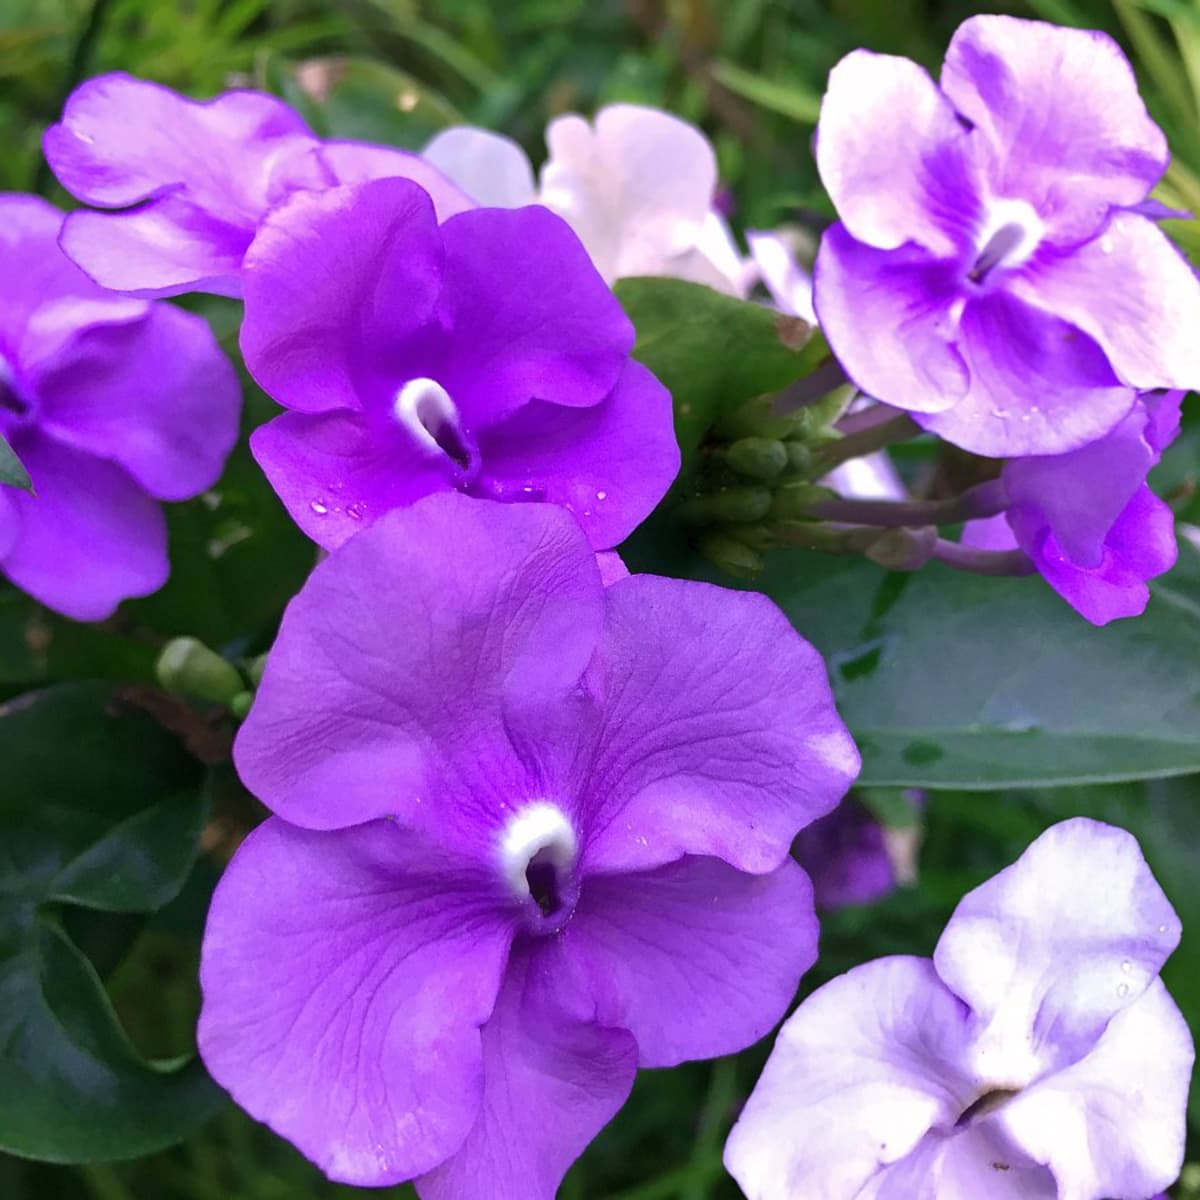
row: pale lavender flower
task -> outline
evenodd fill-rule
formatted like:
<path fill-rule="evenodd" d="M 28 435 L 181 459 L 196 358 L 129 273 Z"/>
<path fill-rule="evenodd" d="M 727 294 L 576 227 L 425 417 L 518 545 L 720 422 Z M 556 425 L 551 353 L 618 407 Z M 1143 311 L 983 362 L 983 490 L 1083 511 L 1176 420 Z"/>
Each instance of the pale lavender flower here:
<path fill-rule="evenodd" d="M 236 374 L 203 319 L 168 305 L 106 293 L 64 256 L 57 244 L 64 214 L 37 197 L 11 194 L 0 197 L 0 429 L 30 474 L 36 495 L 0 487 L 0 572 L 43 604 L 78 620 L 96 620 L 109 616 L 121 600 L 157 591 L 169 576 L 166 527 L 159 501 L 188 499 L 215 483 L 236 439 L 241 396 Z"/>
<path fill-rule="evenodd" d="M 410 181 L 394 179 L 297 196 L 265 222 L 246 260 L 242 347 L 248 368 L 270 395 L 291 410 L 254 432 L 251 449 L 295 521 L 326 549 L 337 545 L 386 512 L 442 489 L 519 502 L 545 501 L 571 508 L 599 551 L 617 545 L 650 513 L 679 468 L 669 394 L 645 368 L 629 359 L 634 329 L 567 224 L 544 208 L 482 209 L 460 214 L 439 226 L 428 196 Z"/>
<path fill-rule="evenodd" d="M 854 383 L 881 400 L 912 412 L 920 424 L 968 450 L 995 457 L 1058 454 L 1076 449 L 1110 432 L 1133 407 L 1138 390 L 1200 386 L 1200 282 L 1142 204 L 1168 164 L 1168 145 L 1139 98 L 1133 72 L 1116 43 L 1104 34 L 995 15 L 966 20 L 950 43 L 939 86 L 911 61 L 856 50 L 833 69 L 819 124 L 816 160 L 841 220 L 825 233 L 815 266 L 815 307 L 831 346 Z"/>
<path fill-rule="evenodd" d="M 63 186 L 76 198 L 103 211 L 82 210 L 68 215 L 61 240 L 66 253 L 104 287 L 141 296 L 170 296 L 193 290 L 239 296 L 241 262 L 260 222 L 271 208 L 298 190 L 315 190 L 390 176 L 413 179 L 428 191 L 443 219 L 474 204 L 420 156 L 392 148 L 346 141 L 320 142 L 294 110 L 276 97 L 253 91 L 230 91 L 206 102 L 193 101 L 157 84 L 115 72 L 83 83 L 67 100 L 61 121 L 45 132 L 44 155 Z"/>
<path fill-rule="evenodd" d="M 506 505 L 443 493 L 386 516 L 323 561 L 287 611 L 254 705 L 234 749 L 244 783 L 277 814 L 247 839 L 216 889 L 202 950 L 199 1043 L 207 1067 L 245 1109 L 291 1141 L 334 1179 L 372 1187 L 414 1178 L 423 1200 L 550 1200 L 569 1164 L 623 1103 L 637 1069 L 734 1052 L 762 1036 L 784 1012 L 815 953 L 816 925 L 808 879 L 787 853 L 797 829 L 834 806 L 857 772 L 858 755 L 835 711 L 822 661 L 764 596 L 639 575 L 602 587 L 595 554 L 570 515 L 551 505 Z"/>
<path fill-rule="evenodd" d="M 1035 841 L 1018 861 L 962 899 L 930 959 L 892 956 L 856 968 L 814 992 L 785 1024 L 761 1078 L 727 1144 L 726 1163 L 750 1200 L 894 1200 L 1140 1200 L 1168 1186 L 1180 1173 L 1185 1143 L 1185 1112 L 1194 1053 L 1189 1030 L 1158 975 L 1180 938 L 1180 923 L 1129 833 L 1097 822 L 1077 818 L 1055 826 Z"/>
<path fill-rule="evenodd" d="M 1146 394 L 1110 434 L 1081 449 L 1063 455 L 1017 459 L 1005 464 L 1002 477 L 1012 503 L 1004 514 L 967 525 L 962 542 L 987 549 L 1023 549 L 1048 583 L 1088 620 L 1097 625 L 1143 613 L 1149 598 L 1148 580 L 1170 570 L 1177 558 L 1173 511 L 1147 487 L 1146 476 L 1179 432 L 1182 392 Z"/>

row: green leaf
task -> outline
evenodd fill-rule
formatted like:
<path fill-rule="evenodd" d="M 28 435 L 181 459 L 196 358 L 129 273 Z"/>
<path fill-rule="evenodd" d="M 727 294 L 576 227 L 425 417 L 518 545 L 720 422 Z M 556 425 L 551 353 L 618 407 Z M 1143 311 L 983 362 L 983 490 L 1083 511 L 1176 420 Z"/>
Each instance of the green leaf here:
<path fill-rule="evenodd" d="M 614 290 L 638 331 L 634 357 L 650 369 L 670 391 L 674 401 L 676 432 L 683 456 L 682 476 L 687 476 L 706 434 L 718 421 L 754 397 L 778 391 L 805 375 L 813 364 L 804 348 L 808 336 L 802 322 L 759 305 L 729 297 L 702 285 L 669 278 L 632 278 L 619 281 Z"/>
<path fill-rule="evenodd" d="M 137 914 L 159 907 L 177 895 L 194 862 L 206 808 L 199 767 L 174 738 L 142 712 L 129 708 L 114 689 L 104 684 L 70 684 L 23 696 L 0 708 L 0 841 L 4 883 L 0 910 L 0 1150 L 54 1162 L 94 1161 L 144 1155 L 171 1144 L 209 1116 L 221 1102 L 221 1095 L 194 1057 L 148 1062 L 131 1043 L 117 1019 L 96 970 L 65 933 L 62 917 L 76 909 Z"/>
<path fill-rule="evenodd" d="M 719 61 L 712 67 L 712 74 L 716 81 L 732 92 L 762 107 L 780 114 L 802 124 L 816 124 L 820 111 L 821 97 L 813 90 L 779 82 L 743 68 L 730 61 Z"/>
<path fill-rule="evenodd" d="M 1180 565 L 1158 588 L 1145 615 L 1095 629 L 1037 578 L 993 579 L 955 573 L 934 563 L 911 575 L 893 575 L 868 563 L 795 553 L 776 555 L 756 584 L 780 603 L 798 629 L 826 655 L 841 712 L 859 743 L 864 762 L 860 785 L 984 790 L 1166 777 L 1200 771 L 1200 590 L 1192 573 L 1200 559 L 1184 545 Z"/>
<path fill-rule="evenodd" d="M 0 483 L 26 491 L 32 494 L 34 490 L 30 476 L 9 443 L 4 437 L 0 435 Z"/>

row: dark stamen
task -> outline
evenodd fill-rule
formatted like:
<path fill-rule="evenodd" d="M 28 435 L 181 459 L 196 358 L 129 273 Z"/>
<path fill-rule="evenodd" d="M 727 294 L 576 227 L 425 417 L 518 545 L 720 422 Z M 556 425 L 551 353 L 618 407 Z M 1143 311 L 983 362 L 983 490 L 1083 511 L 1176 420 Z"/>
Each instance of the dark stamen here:
<path fill-rule="evenodd" d="M 28 415 L 30 408 L 28 401 L 17 389 L 15 382 L 0 365 L 0 409 L 14 414 L 21 417 Z"/>
<path fill-rule="evenodd" d="M 985 1093 L 979 1097 L 962 1112 L 956 1122 L 956 1128 L 964 1128 L 999 1108 L 1010 1099 L 1018 1094 L 1018 1089 L 998 1089 Z"/>
<path fill-rule="evenodd" d="M 1014 222 L 1003 226 L 995 232 L 981 251 L 968 277 L 975 283 L 982 283 L 988 274 L 1019 247 L 1025 236 L 1025 230 L 1020 224 Z"/>
<path fill-rule="evenodd" d="M 561 910 L 563 902 L 560 892 L 558 869 L 549 854 L 546 848 L 534 855 L 526 870 L 526 880 L 529 886 L 531 895 L 544 916 L 552 916 Z"/>

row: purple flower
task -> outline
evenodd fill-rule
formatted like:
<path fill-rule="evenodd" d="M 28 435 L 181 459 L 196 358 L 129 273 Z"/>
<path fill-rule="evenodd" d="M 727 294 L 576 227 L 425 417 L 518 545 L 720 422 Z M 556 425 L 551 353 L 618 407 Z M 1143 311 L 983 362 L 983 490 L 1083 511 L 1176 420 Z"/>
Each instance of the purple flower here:
<path fill-rule="evenodd" d="M 1168 164 L 1167 141 L 1144 109 L 1131 68 L 1115 42 L 1103 34 L 996 16 L 967 19 L 950 42 L 939 87 L 911 61 L 856 50 L 834 68 L 821 113 L 817 151 L 820 173 L 842 220 L 824 235 L 815 269 L 815 306 L 831 346 L 850 376 L 867 393 L 912 413 L 922 425 L 970 451 L 996 457 L 1066 453 L 1108 433 L 1131 410 L 1137 390 L 1200 386 L 1200 282 L 1163 233 L 1138 209 Z"/>
<path fill-rule="evenodd" d="M 785 1024 L 762 1076 L 726 1146 L 726 1164 L 751 1200 L 816 1196 L 831 1200 L 941 1200 L 947 1196 L 1013 1200 L 1140 1200 L 1171 1184 L 1183 1161 L 1188 1086 L 1194 1054 L 1188 1028 L 1157 974 L 1180 938 L 1180 922 L 1146 866 L 1135 840 L 1122 830 L 1083 818 L 1057 824 L 1034 842 L 1019 860 L 961 900 L 931 959 L 891 956 L 856 968 L 813 993 Z"/>
<path fill-rule="evenodd" d="M 1143 612 L 1150 596 L 1145 582 L 1171 569 L 1177 557 L 1172 510 L 1146 485 L 1146 476 L 1179 432 L 1182 392 L 1146 394 L 1108 436 L 1069 454 L 1013 460 L 1006 465 L 1002 475 L 1012 503 L 1005 514 L 966 526 L 963 543 L 990 549 L 1022 548 L 1051 586 L 1088 620 L 1097 625 Z"/>
<path fill-rule="evenodd" d="M 761 1037 L 783 1013 L 816 950 L 810 883 L 787 854 L 796 829 L 834 806 L 856 773 L 859 757 L 835 711 L 821 660 L 764 596 L 639 575 L 602 587 L 594 555 L 573 518 L 551 505 L 505 505 L 444 493 L 388 515 L 322 562 L 289 608 L 234 756 L 244 783 L 276 813 L 243 844 L 215 894 L 203 945 L 200 1049 L 210 1070 L 244 1108 L 294 1143 L 332 1178 L 365 1186 L 415 1179 L 424 1200 L 486 1196 L 550 1200 L 566 1168 L 623 1103 L 637 1068 L 731 1053 Z"/>
<path fill-rule="evenodd" d="M 0 570 L 18 586 L 52 609 L 81 621 L 108 617 L 122 599 L 156 591 L 168 577 L 166 528 L 158 500 L 182 500 L 215 483 L 237 436 L 240 393 L 236 375 L 203 320 L 168 305 L 111 295 L 92 283 L 57 247 L 63 214 L 35 196 L 0 195 L 0 247 L 4 269 L 0 284 L 0 429 L 30 473 L 36 495 L 0 487 Z"/>
<path fill-rule="evenodd" d="M 793 849 L 795 857 L 811 878 L 817 907 L 823 909 L 870 903 L 892 892 L 896 885 L 896 873 L 882 826 L 854 795 L 849 795 L 831 812 L 808 825 L 800 834 Z"/>
<path fill-rule="evenodd" d="M 264 389 L 290 411 L 254 432 L 252 451 L 294 519 L 317 543 L 331 549 L 388 510 L 446 489 L 513 501 L 544 500 L 573 509 L 596 549 L 613 547 L 650 513 L 679 469 L 669 394 L 648 371 L 627 358 L 635 337 L 632 326 L 566 223 L 541 207 L 461 213 L 439 227 L 427 195 L 410 181 L 382 180 L 356 187 L 299 195 L 267 220 L 246 260 L 242 346 L 247 366 Z"/>
<path fill-rule="evenodd" d="M 294 110 L 271 95 L 248 91 L 228 92 L 208 102 L 195 102 L 153 83 L 115 72 L 83 83 L 67 100 L 61 122 L 51 127 L 44 136 L 44 154 L 61 183 L 77 200 L 116 212 L 81 211 L 67 216 L 61 241 L 67 253 L 103 286 L 143 296 L 168 296 L 196 290 L 239 296 L 241 262 L 258 226 L 269 210 L 297 190 L 319 189 L 386 176 L 410 177 L 430 192 L 442 218 L 474 206 L 472 201 L 419 156 L 395 149 L 351 142 L 319 142 Z"/>

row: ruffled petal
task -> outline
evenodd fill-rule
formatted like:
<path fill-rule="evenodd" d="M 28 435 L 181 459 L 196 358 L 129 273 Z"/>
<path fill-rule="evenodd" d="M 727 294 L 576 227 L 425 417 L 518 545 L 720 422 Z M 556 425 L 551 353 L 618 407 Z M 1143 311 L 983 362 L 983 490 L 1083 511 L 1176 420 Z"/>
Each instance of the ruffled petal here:
<path fill-rule="evenodd" d="M 844 226 L 838 223 L 825 232 L 814 267 L 814 306 L 831 348 L 850 378 L 867 394 L 910 412 L 930 413 L 947 411 L 967 394 L 970 380 L 963 357 L 952 344 L 954 332 L 950 314 L 959 296 L 959 281 L 953 264 L 931 259 L 919 249 L 909 248 L 886 252 L 854 240 Z"/>
<path fill-rule="evenodd" d="M 151 496 L 176 501 L 193 496 L 216 482 L 237 439 L 241 393 L 236 374 L 203 319 L 168 305 L 155 305 L 142 321 L 83 327 L 38 374 L 39 420 L 43 428 L 60 442 L 120 464 Z"/>
<path fill-rule="evenodd" d="M 1152 222 L 1136 215 L 1117 213 L 1099 237 L 1064 254 L 1044 254 L 1035 259 L 1010 285 L 1014 294 L 1081 329 L 1099 344 L 1122 383 L 1144 390 L 1158 388 L 1194 388 L 1200 386 L 1200 297 L 1200 281 L 1182 255 Z"/>
<path fill-rule="evenodd" d="M 235 743 L 235 761 L 243 781 L 263 802 L 290 821 L 311 828 L 341 828 L 390 814 L 475 850 L 494 836 L 517 796 L 558 796 L 562 781 L 543 777 L 539 746 L 567 741 L 561 722 L 584 722 L 590 712 L 578 686 L 600 635 L 604 596 L 594 554 L 571 516 L 552 505 L 505 505 L 444 493 L 385 515 L 322 562 L 287 610 L 253 707 Z"/>
<path fill-rule="evenodd" d="M 922 67 L 907 59 L 857 50 L 843 58 L 830 73 L 828 89 L 822 101 L 817 133 L 816 156 L 820 175 L 843 225 L 854 239 L 880 250 L 893 250 L 915 241 L 936 258 L 956 257 L 968 244 L 981 211 L 968 150 L 968 134 L 952 107 Z"/>
<path fill-rule="evenodd" d="M 566 223 L 542 207 L 535 206 L 517 210 L 481 209 L 454 217 L 441 228 L 446 254 L 444 283 L 437 311 L 450 336 L 445 362 L 436 375 L 458 406 L 466 426 L 477 431 L 504 418 L 534 398 L 568 407 L 597 405 L 615 386 L 634 344 L 634 328 Z"/>
<path fill-rule="evenodd" d="M 533 169 L 525 152 L 515 141 L 503 135 L 475 127 L 460 126 L 441 131 L 421 150 L 421 157 L 438 169 L 459 188 L 479 204 L 491 207 L 516 208 L 535 203 L 537 198 Z"/>
<path fill-rule="evenodd" d="M 480 446 L 487 491 L 501 499 L 529 497 L 570 508 L 597 549 L 616 546 L 644 520 L 663 497 L 679 469 L 679 450 L 675 440 L 671 396 L 652 374 L 639 364 L 629 361 L 612 393 L 598 404 L 585 408 L 571 408 L 535 401 L 481 435 Z"/>
<path fill-rule="evenodd" d="M 934 1126 L 951 1128 L 970 1097 L 970 1084 L 956 1067 L 968 1035 L 968 1011 L 938 979 L 928 959 L 895 957 L 876 960 L 840 976 L 811 995 L 784 1025 L 764 1071 L 731 1134 L 725 1150 L 725 1164 L 750 1200 L 793 1200 L 797 1197 L 854 1197 L 882 1168 L 905 1161 Z"/>
<path fill-rule="evenodd" d="M 483 1099 L 479 1117 L 460 1150 L 443 1165 L 416 1181 L 420 1200 L 455 1200 L 479 1194 L 484 1179 L 489 1200 L 553 1200 L 569 1166 L 626 1101 L 636 1072 L 637 1047 L 628 1032 L 602 1026 L 563 982 L 560 959 L 552 940 L 516 948 L 494 1014 L 483 1030 L 484 1076 Z"/>
<path fill-rule="evenodd" d="M 375 369 L 397 389 L 407 382 L 403 362 L 396 362 L 397 349 L 431 318 L 441 283 L 442 253 L 433 206 L 426 192 L 406 179 L 382 179 L 357 186 L 296 194 L 265 221 L 246 257 L 244 272 L 245 312 L 240 341 L 247 367 L 264 389 L 281 404 L 306 413 L 361 407 Z"/>
<path fill-rule="evenodd" d="M 344 410 L 317 414 L 287 412 L 255 430 L 249 439 L 252 453 L 294 521 L 317 545 L 333 550 L 387 511 L 408 505 L 433 492 L 453 487 L 447 456 L 423 454 L 415 442 L 396 430 L 390 435 L 368 423 L 361 413 Z"/>
<path fill-rule="evenodd" d="M 845 793 L 861 765 L 858 753 L 834 706 L 824 663 L 769 600 L 759 594 L 734 592 L 694 582 L 635 575 L 606 589 L 606 631 L 590 675 L 603 707 L 596 755 L 587 776 L 585 870 L 624 871 L 667 863 L 686 853 L 719 857 L 742 870 L 760 874 L 780 866 L 798 829 L 830 810 Z"/>
<path fill-rule="evenodd" d="M 121 466 L 69 447 L 37 433 L 13 438 L 13 446 L 30 475 L 37 494 L 15 493 L 9 498 L 19 514 L 20 534 L 0 564 L 0 568 L 15 584 L 52 609 L 77 620 L 93 621 L 109 617 L 123 599 L 150 594 L 165 584 L 169 572 L 166 525 L 160 508 Z"/>
<path fill-rule="evenodd" d="M 477 1116 L 484 1087 L 480 1029 L 493 1010 L 513 930 L 476 879 L 437 847 L 388 821 L 336 832 L 313 833 L 270 818 L 244 842 L 214 894 L 202 947 L 199 1047 L 207 1068 L 242 1108 L 292 1142 L 334 1180 L 365 1187 L 398 1183 L 433 1167 L 461 1147 Z"/>
<path fill-rule="evenodd" d="M 1146 112 L 1132 68 L 1117 43 L 1105 33 L 986 14 L 962 22 L 949 45 L 941 78 L 942 87 L 959 111 L 975 126 L 974 139 L 984 139 L 990 152 L 990 182 L 997 194 L 1028 199 L 1051 225 L 1055 241 L 1075 241 L 1091 235 L 1105 220 L 1110 207 L 1134 205 L 1145 198 L 1166 169 L 1169 154 L 1165 138 Z"/>
<path fill-rule="evenodd" d="M 1114 1017 L 1090 1053 L 1079 1062 L 1032 1085 L 991 1117 L 1035 1160 L 1048 1164 L 1058 1182 L 1058 1196 L 1147 1196 L 1165 1189 L 1178 1178 L 1184 1160 L 1187 1100 L 1195 1049 L 1186 1023 L 1160 980 L 1154 979 L 1137 1001 Z"/>
<path fill-rule="evenodd" d="M 940 978 L 971 1008 L 981 1033 L 971 1054 L 983 1078 L 1023 1080 L 1080 1058 L 1094 1045 L 1112 1018 L 1135 1002 L 1153 982 L 1180 938 L 1180 922 L 1147 866 L 1135 839 L 1123 830 L 1080 817 L 1057 824 L 1032 843 L 1019 860 L 962 898 L 939 941 L 933 958 Z"/>
<path fill-rule="evenodd" d="M 969 370 L 970 386 L 966 395 L 945 411 L 917 414 L 918 423 L 964 449 L 990 457 L 1058 454 L 1074 450 L 1109 433 L 1134 405 L 1137 393 L 1119 382 L 1097 342 L 1077 328 L 1004 292 L 991 292 L 967 303 L 961 319 L 957 347 Z"/>
<path fill-rule="evenodd" d="M 338 185 L 352 185 L 382 178 L 406 178 L 417 184 L 430 195 L 439 222 L 476 207 L 476 202 L 431 162 L 426 157 L 392 147 L 349 141 L 324 142 L 315 152 L 326 165 Z"/>
<path fill-rule="evenodd" d="M 734 1053 L 759 1040 L 781 1019 L 793 999 L 801 976 L 815 962 L 818 930 L 810 884 L 803 870 L 789 861 L 768 875 L 747 875 L 716 859 L 690 856 L 646 873 L 593 876 L 584 882 L 579 905 L 563 933 L 563 951 L 589 981 L 602 1024 L 629 1030 L 636 1040 L 640 1067 L 661 1067 Z"/>

